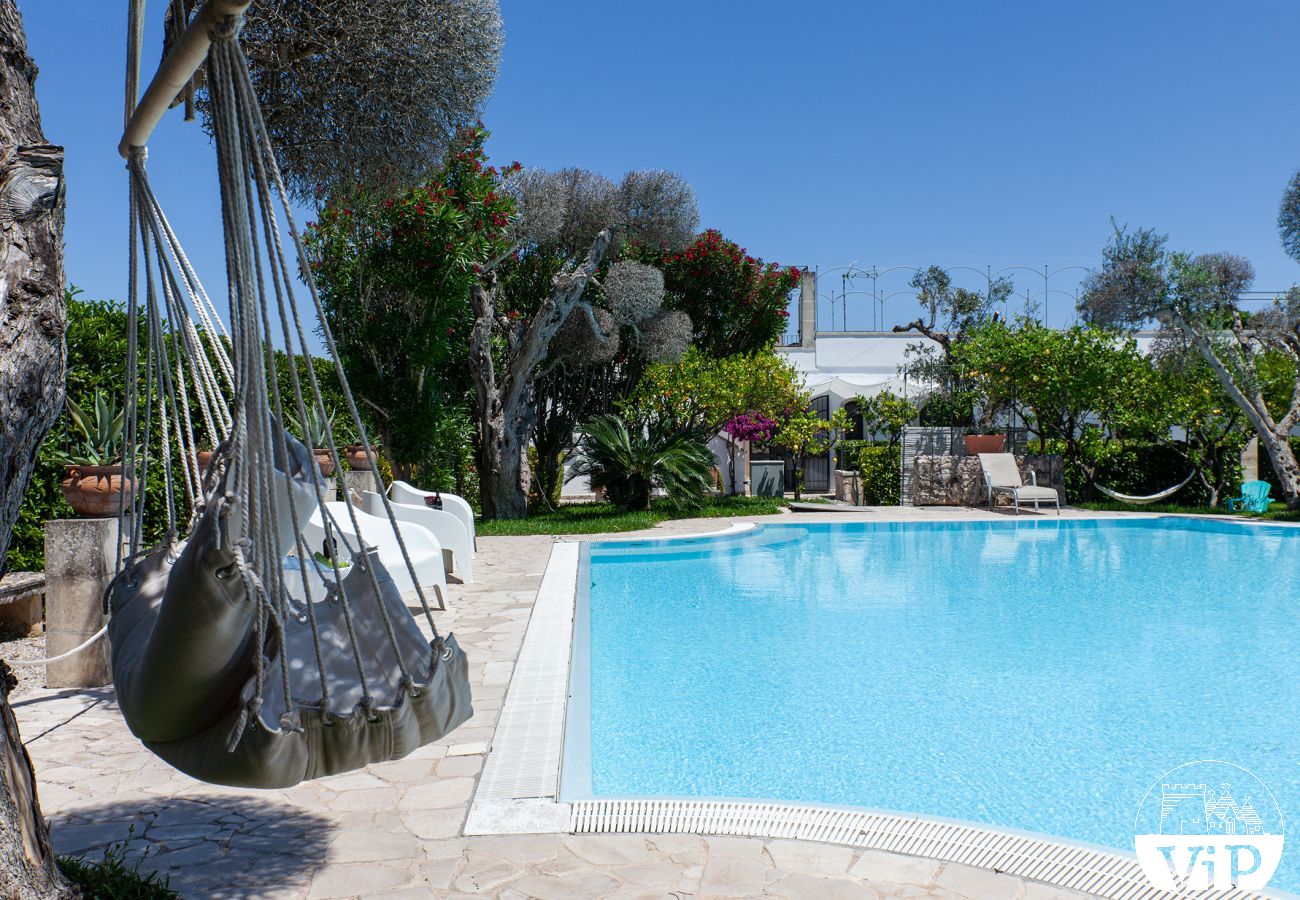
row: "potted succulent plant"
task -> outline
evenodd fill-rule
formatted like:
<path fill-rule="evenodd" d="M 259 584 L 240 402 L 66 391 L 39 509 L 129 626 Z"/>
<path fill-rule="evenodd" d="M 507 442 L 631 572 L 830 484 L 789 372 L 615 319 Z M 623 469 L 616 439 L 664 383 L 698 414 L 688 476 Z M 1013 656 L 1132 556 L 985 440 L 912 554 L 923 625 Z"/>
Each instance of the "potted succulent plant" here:
<path fill-rule="evenodd" d="M 93 517 L 114 517 L 130 506 L 134 498 L 135 480 L 124 476 L 122 466 L 124 414 L 103 392 L 96 391 L 90 409 L 83 408 L 69 397 L 66 406 L 73 433 L 70 449 L 57 452 L 66 472 L 60 487 L 69 504 L 78 515 Z"/>
<path fill-rule="evenodd" d="M 306 410 L 306 421 L 301 421 L 295 416 L 289 414 L 291 428 L 314 454 L 322 476 L 329 477 L 334 473 L 335 465 L 328 446 L 330 436 L 334 431 L 335 413 L 331 411 L 325 416 L 313 405 L 309 405 Z"/>

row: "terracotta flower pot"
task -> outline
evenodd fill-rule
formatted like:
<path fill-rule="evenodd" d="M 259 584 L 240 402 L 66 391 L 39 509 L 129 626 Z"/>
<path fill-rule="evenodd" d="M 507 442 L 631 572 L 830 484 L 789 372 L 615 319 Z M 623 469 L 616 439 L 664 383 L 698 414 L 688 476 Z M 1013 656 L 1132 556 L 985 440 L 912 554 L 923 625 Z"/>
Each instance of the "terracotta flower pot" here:
<path fill-rule="evenodd" d="M 134 497 L 135 480 L 124 478 L 121 465 L 100 466 L 65 465 L 65 476 L 60 485 L 62 491 L 69 504 L 78 515 L 90 517 L 117 517 L 121 510 L 130 506 Z"/>
<path fill-rule="evenodd" d="M 331 476 L 334 472 L 335 468 L 334 462 L 328 449 L 317 448 L 313 451 L 322 476 L 327 477 Z"/>
<path fill-rule="evenodd" d="M 207 450 L 203 451 L 198 451 L 195 456 L 198 469 L 201 476 L 206 472 L 214 454 L 214 451 Z"/>
<path fill-rule="evenodd" d="M 377 455 L 377 448 L 370 446 L 368 454 L 366 445 L 355 444 L 345 447 L 345 456 L 350 469 L 357 471 L 368 471 L 372 469 L 370 454 Z"/>
<path fill-rule="evenodd" d="M 1004 451 L 1006 438 L 1006 434 L 978 435 L 969 434 L 964 436 L 966 450 L 969 455 L 973 455 L 981 453 L 1000 453 Z"/>

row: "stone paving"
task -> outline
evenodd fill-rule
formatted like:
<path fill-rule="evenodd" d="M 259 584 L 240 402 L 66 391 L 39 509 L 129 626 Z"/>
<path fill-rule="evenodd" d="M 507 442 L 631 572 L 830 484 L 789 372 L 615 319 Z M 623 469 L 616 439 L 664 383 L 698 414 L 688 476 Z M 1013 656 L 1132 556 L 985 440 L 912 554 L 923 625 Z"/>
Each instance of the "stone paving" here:
<path fill-rule="evenodd" d="M 552 544 L 551 537 L 480 538 L 475 584 L 451 586 L 451 610 L 438 614 L 440 627 L 453 631 L 469 656 L 476 715 L 453 735 L 402 760 L 274 792 L 239 790 L 203 784 L 166 767 L 132 738 L 115 708 L 112 690 L 28 692 L 12 699 L 39 778 L 41 801 L 59 852 L 96 857 L 108 844 L 128 840 L 128 855 L 141 859 L 142 870 L 163 873 L 184 896 L 197 898 L 492 897 L 767 897 L 868 898 L 901 896 L 1025 899 L 1079 895 L 983 869 L 913 857 L 808 842 L 686 835 L 540 835 L 465 838 L 461 832 Z M 713 531 L 739 520 L 665 522 L 653 534 Z M 889 518 L 933 518 L 933 511 L 889 509 Z M 948 510 L 943 517 L 980 518 L 983 512 Z M 807 521 L 846 516 L 814 514 Z"/>

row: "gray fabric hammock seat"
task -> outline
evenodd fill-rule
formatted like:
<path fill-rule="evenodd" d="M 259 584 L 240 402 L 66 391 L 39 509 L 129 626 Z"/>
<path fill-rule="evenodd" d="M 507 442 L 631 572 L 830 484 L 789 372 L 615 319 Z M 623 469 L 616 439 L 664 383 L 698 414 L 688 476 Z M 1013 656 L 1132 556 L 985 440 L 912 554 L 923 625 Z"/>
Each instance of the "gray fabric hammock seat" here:
<path fill-rule="evenodd" d="M 186 542 L 159 548 L 124 568 L 110 588 L 111 661 L 120 707 L 131 730 L 149 749 L 178 770 L 204 781 L 238 787 L 277 788 L 406 756 L 422 745 L 441 738 L 472 715 L 466 659 L 452 635 L 426 640 L 373 549 L 355 557 L 339 589 L 331 588 L 314 606 L 319 663 L 308 616 L 300 610 L 283 618 L 263 646 L 256 640 L 258 608 L 238 574 L 237 532 L 221 526 L 239 524 L 229 514 L 231 501 L 219 495 L 207 508 Z M 356 616 L 349 636 L 342 596 L 360 613 L 370 604 L 382 604 L 395 627 L 399 653 L 409 665 L 409 685 L 400 674 L 380 616 Z M 296 493 L 311 495 L 304 469 L 315 462 L 295 440 L 298 467 L 291 477 Z M 354 672 L 353 638 L 365 672 L 364 685 Z M 256 682 L 254 657 L 260 653 L 266 677 L 260 688 Z M 274 657 L 287 652 L 286 666 Z"/>
<path fill-rule="evenodd" d="M 429 628 L 425 634 L 375 552 L 344 534 L 359 534 L 355 510 L 345 502 L 350 531 L 324 514 L 327 564 L 319 565 L 304 530 L 327 488 L 314 454 L 281 425 L 290 419 L 325 423 L 310 439 L 341 468 L 335 435 L 310 356 L 314 348 L 294 299 L 296 274 L 305 282 L 352 430 L 369 444 L 298 234 L 238 38 L 243 0 L 209 0 L 167 57 L 142 101 L 135 105 L 144 3 L 132 0 L 127 86 L 128 123 L 122 145 L 131 181 L 127 356 L 126 388 L 124 474 L 142 484 L 163 483 L 167 537 L 155 548 L 144 546 L 145 490 L 136 491 L 121 520 L 127 552 L 107 593 L 111 666 L 120 709 L 131 731 L 164 761 L 199 780 L 239 787 L 276 788 L 397 758 L 447 734 L 472 715 L 467 660 L 452 636 L 440 634 L 385 495 L 383 505 Z M 144 141 L 155 117 L 201 62 L 205 64 L 220 187 L 229 301 L 229 332 L 197 276 L 148 181 Z M 216 449 L 203 471 L 199 468 L 200 436 Z M 281 231 L 288 231 L 297 258 L 291 266 Z M 280 360 L 287 363 L 288 386 L 282 386 Z"/>

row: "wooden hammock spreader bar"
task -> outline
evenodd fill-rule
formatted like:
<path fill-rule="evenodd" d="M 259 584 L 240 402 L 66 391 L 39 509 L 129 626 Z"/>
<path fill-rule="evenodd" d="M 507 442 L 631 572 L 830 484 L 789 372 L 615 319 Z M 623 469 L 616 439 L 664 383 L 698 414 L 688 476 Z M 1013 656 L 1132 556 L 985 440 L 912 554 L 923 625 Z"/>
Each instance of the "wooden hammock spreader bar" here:
<path fill-rule="evenodd" d="M 161 64 L 128 121 L 118 149 L 122 158 L 129 158 L 132 147 L 145 147 L 154 130 L 172 103 L 190 81 L 207 57 L 211 42 L 211 30 L 228 17 L 241 17 L 253 0 L 209 0 L 199 12 Z"/>

